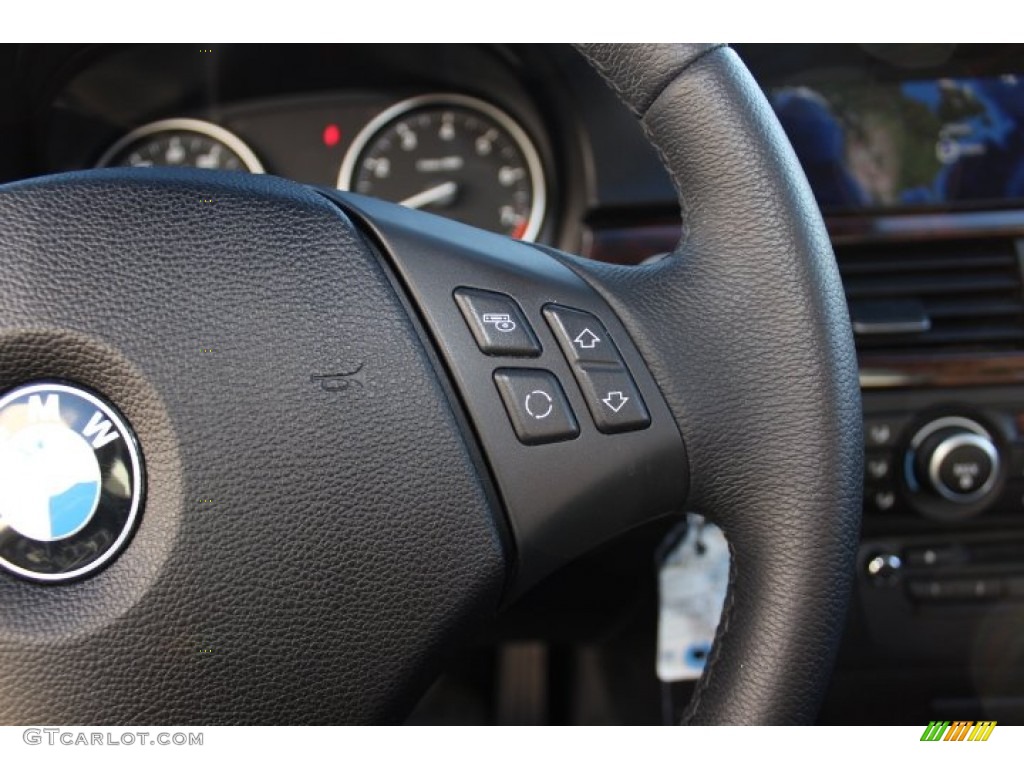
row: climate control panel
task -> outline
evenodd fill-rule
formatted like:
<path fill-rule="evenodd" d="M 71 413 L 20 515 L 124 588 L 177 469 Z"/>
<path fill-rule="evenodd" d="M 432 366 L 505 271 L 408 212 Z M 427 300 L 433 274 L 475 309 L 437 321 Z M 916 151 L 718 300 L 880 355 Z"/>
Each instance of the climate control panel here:
<path fill-rule="evenodd" d="M 944 523 L 954 523 L 982 516 L 1019 516 L 1024 523 L 1024 388 L 983 390 L 865 393 L 865 506 L 869 516 L 896 518 L 917 517 Z"/>

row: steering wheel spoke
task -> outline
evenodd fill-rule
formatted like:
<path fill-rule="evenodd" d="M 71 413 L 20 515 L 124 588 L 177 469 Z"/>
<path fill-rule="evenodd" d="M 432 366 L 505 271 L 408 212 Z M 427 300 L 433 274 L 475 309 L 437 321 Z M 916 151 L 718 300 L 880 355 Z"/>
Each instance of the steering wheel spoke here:
<path fill-rule="evenodd" d="M 673 416 L 625 327 L 603 298 L 572 270 L 545 250 L 436 217 L 427 218 L 370 198 L 336 192 L 331 196 L 370 231 L 420 313 L 458 390 L 501 497 L 515 543 L 515 578 L 507 596 L 512 599 L 553 570 L 629 529 L 663 515 L 682 510 L 688 488 L 688 468 L 684 444 Z"/>

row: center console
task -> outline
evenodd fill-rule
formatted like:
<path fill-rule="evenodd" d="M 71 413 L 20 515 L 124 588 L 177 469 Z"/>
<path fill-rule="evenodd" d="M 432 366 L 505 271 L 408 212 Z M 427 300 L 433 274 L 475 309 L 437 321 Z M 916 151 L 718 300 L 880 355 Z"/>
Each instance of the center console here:
<path fill-rule="evenodd" d="M 859 589 L 866 629 L 873 645 L 889 657 L 919 663 L 927 661 L 985 663 L 987 659 L 975 656 L 977 643 L 994 610 L 1024 610 L 1024 386 L 865 392 L 865 533 L 858 557 Z"/>

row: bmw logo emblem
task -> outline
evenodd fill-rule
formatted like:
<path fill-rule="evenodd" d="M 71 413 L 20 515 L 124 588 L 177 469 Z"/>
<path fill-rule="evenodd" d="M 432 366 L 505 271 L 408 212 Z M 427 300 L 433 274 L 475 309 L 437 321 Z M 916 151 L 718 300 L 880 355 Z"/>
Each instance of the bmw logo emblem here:
<path fill-rule="evenodd" d="M 56 582 L 78 578 L 93 572 L 111 560 L 128 540 L 138 516 L 143 484 L 143 471 L 138 446 L 126 422 L 113 406 L 90 391 L 65 383 L 36 383 L 18 387 L 0 398 L 0 566 L 19 576 L 37 581 Z"/>

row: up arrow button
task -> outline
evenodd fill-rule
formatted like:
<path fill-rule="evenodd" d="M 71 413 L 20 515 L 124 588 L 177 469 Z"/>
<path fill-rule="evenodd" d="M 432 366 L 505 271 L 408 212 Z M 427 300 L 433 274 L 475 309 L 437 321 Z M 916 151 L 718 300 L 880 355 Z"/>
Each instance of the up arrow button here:
<path fill-rule="evenodd" d="M 622 361 L 604 326 L 595 316 L 583 311 L 553 304 L 545 306 L 543 312 L 569 362 L 573 364 L 604 363 L 622 365 Z"/>
<path fill-rule="evenodd" d="M 593 349 L 602 339 L 597 335 L 588 327 L 578 334 L 573 340 L 573 344 L 583 349 Z"/>

